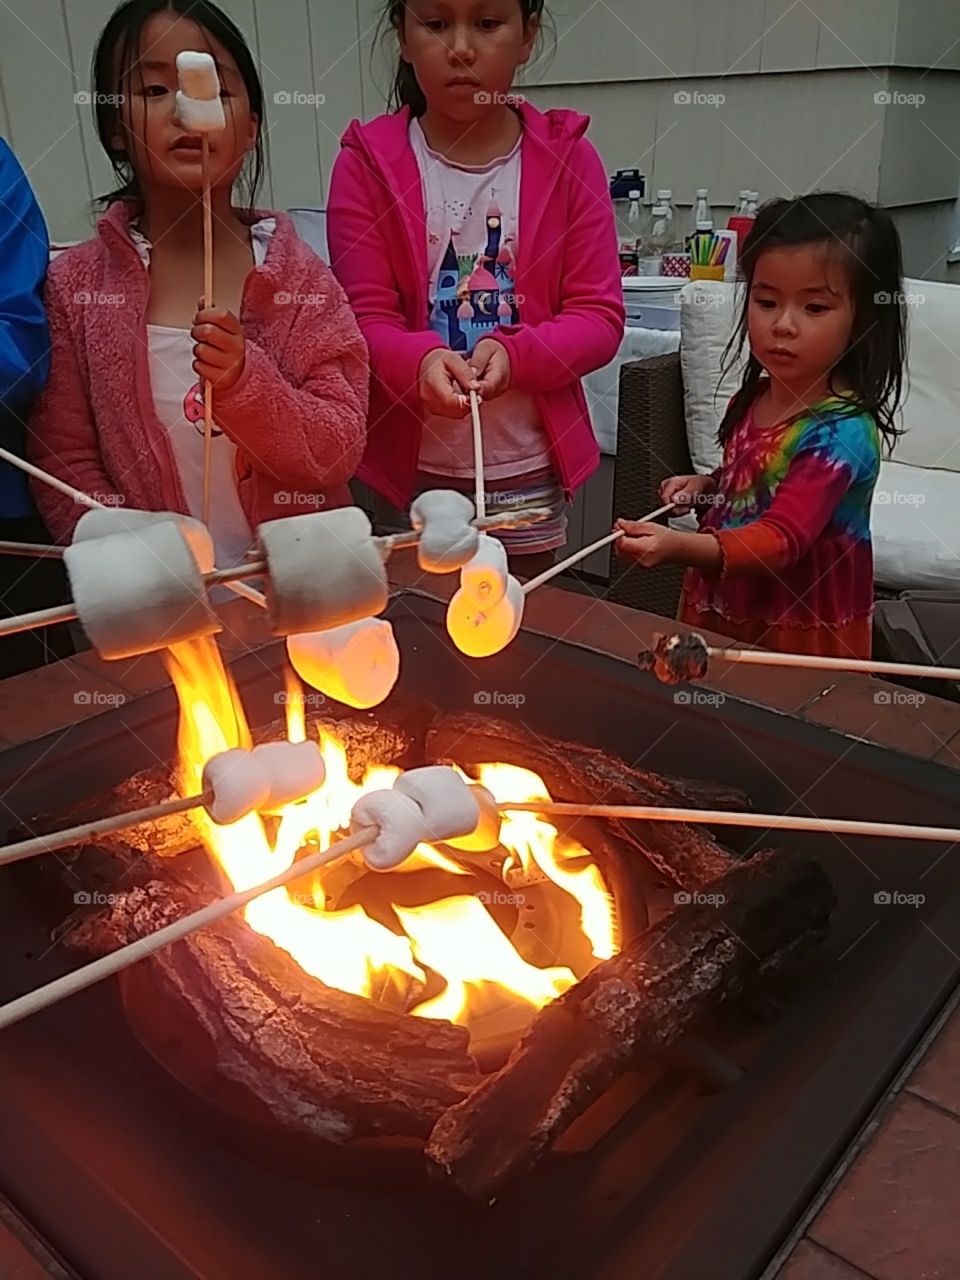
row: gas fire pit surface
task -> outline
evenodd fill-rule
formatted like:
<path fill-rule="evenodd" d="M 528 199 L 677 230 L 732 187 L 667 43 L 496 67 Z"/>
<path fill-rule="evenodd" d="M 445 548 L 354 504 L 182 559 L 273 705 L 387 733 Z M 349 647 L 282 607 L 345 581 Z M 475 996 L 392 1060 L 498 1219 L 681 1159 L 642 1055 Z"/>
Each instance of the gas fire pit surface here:
<path fill-rule="evenodd" d="M 960 904 L 955 855 L 935 845 L 757 832 L 738 837 L 741 849 L 777 847 L 813 856 L 832 878 L 839 900 L 828 942 L 770 999 L 728 1009 L 699 1031 L 702 1040 L 745 1069 L 739 1080 L 711 1093 L 684 1068 L 684 1059 L 644 1066 L 583 1118 L 556 1152 L 489 1210 L 469 1210 L 426 1180 L 422 1153 L 399 1143 L 371 1151 L 316 1150 L 233 1123 L 176 1084 L 133 1036 L 114 983 L 98 986 L 4 1032 L 0 1044 L 0 1192 L 73 1274 L 92 1280 L 310 1278 L 518 1277 L 744 1280 L 768 1263 L 828 1170 L 960 979 Z M 948 825 L 959 820 L 955 774 L 735 700 L 677 705 L 673 692 L 626 663 L 527 633 L 497 659 L 469 666 L 449 648 L 439 605 L 407 592 L 390 606 L 403 658 L 402 688 L 451 710 L 476 710 L 519 720 L 536 732 L 604 748 L 645 769 L 741 788 L 757 809 Z M 0 755 L 0 783 L 9 812 L 24 817 L 73 803 L 175 753 L 176 704 L 168 688 L 75 728 L 58 747 L 54 737 Z M 76 966 L 77 958 L 52 945 L 32 866 L 22 875 L 8 868 L 0 908 L 4 942 L 0 997 L 7 1000 Z M 283 647 L 279 645 L 242 659 L 233 669 L 252 724 L 275 720 Z M 920 908 L 882 900 L 914 893 L 926 898 Z"/>

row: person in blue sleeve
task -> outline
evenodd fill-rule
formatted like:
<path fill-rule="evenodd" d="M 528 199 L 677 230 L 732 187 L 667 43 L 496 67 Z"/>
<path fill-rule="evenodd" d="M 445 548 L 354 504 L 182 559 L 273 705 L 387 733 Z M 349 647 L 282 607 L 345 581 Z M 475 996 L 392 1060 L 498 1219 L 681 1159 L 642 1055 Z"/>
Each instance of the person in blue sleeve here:
<path fill-rule="evenodd" d="M 50 358 L 50 341 L 42 294 L 49 254 L 49 240 L 44 219 L 24 171 L 5 141 L 0 137 L 0 445 L 10 452 L 23 456 L 27 421 L 34 402 L 46 383 Z M 0 618 L 56 604 L 66 596 L 62 567 L 58 561 L 0 555 Z M 27 477 L 13 465 L 0 459 L 0 541 L 46 542 L 50 541 L 30 496 Z M 0 679 L 37 666 L 72 651 L 68 631 L 64 626 L 0 639 Z"/>

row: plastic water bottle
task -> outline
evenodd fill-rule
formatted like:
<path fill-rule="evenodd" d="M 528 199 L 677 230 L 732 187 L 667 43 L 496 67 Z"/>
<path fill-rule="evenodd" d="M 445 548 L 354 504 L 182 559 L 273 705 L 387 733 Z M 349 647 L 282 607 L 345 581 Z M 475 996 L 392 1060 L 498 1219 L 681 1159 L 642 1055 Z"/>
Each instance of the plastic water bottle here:
<path fill-rule="evenodd" d="M 678 234 L 676 214 L 673 204 L 673 192 L 669 189 L 657 190 L 656 197 L 657 206 L 663 206 L 666 210 L 666 216 L 670 233 L 669 241 L 660 252 L 673 252 L 682 247 L 681 238 Z"/>
<path fill-rule="evenodd" d="M 713 215 L 709 200 L 709 191 L 706 187 L 696 191 L 695 222 L 695 232 L 711 232 L 715 229 Z"/>

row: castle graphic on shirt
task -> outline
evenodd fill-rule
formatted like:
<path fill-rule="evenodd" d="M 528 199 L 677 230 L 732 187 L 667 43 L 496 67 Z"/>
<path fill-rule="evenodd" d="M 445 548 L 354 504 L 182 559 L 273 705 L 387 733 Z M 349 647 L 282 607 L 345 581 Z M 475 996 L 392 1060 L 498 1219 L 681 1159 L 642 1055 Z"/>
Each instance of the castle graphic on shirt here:
<path fill-rule="evenodd" d="M 458 252 L 458 232 L 452 231 L 439 272 L 436 293 L 429 316 L 429 325 L 452 351 L 464 354 L 471 353 L 478 341 L 500 326 L 520 324 L 520 318 L 515 289 L 516 259 L 514 237 L 503 235 L 503 221 L 501 209 L 493 198 L 486 216 L 486 242 L 483 247 Z"/>

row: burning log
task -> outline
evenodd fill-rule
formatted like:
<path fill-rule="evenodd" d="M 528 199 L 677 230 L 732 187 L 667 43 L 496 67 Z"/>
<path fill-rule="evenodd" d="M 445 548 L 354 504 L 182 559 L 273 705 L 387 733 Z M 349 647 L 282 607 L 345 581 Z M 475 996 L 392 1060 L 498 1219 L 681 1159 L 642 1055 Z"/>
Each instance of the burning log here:
<path fill-rule="evenodd" d="M 282 1125 L 336 1144 L 379 1135 L 426 1137 L 443 1111 L 464 1098 L 480 1081 L 468 1048 L 468 1031 L 444 1021 L 406 1016 L 329 987 L 307 974 L 288 954 L 235 918 L 229 918 L 195 933 L 155 954 L 144 963 L 161 994 L 189 1011 L 215 1070 L 257 1098 Z M 75 917 L 60 930 L 64 943 L 74 949 L 101 955 L 149 934 L 201 905 L 211 896 L 179 869 L 177 878 L 153 879 L 113 897 L 107 910 Z M 151 1017 L 146 1000 L 130 1011 L 136 1022 Z"/>
<path fill-rule="evenodd" d="M 456 762 L 468 771 L 481 763 L 505 761 L 538 772 L 555 801 L 655 805 L 683 808 L 691 799 L 689 783 L 682 792 L 661 776 L 632 767 L 619 758 L 597 748 L 535 736 L 521 726 L 470 714 L 438 716 L 427 731 L 426 752 L 429 762 Z M 678 823 L 626 822 L 610 818 L 609 829 L 630 846 L 640 846 L 646 857 L 670 880 L 684 889 L 696 889 L 728 873 L 735 860 L 706 829 Z"/>
<path fill-rule="evenodd" d="M 667 1049 L 699 1016 L 763 978 L 777 972 L 818 943 L 826 934 L 836 895 L 830 880 L 815 861 L 768 853 L 741 865 L 710 888 L 718 903 L 698 900 L 676 909 L 616 957 L 599 965 L 585 979 L 539 1013 L 505 1067 L 437 1121 L 426 1151 L 436 1170 L 471 1200 L 490 1202 L 515 1178 L 534 1165 L 559 1135 L 625 1070 Z"/>

